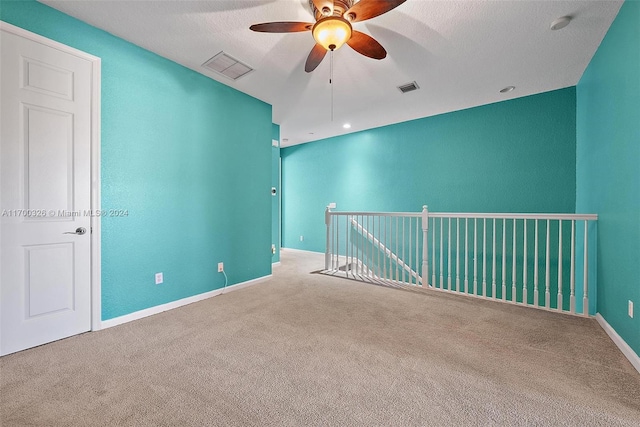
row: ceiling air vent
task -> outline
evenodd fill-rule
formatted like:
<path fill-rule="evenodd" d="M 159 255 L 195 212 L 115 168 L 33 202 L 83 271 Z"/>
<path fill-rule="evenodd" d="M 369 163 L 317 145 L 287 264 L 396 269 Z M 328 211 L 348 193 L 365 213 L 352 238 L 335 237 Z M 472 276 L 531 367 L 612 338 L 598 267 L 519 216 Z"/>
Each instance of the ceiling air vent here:
<path fill-rule="evenodd" d="M 399 86 L 398 87 L 399 90 L 403 93 L 405 93 L 417 90 L 419 87 L 415 81 L 410 83 Z"/>
<path fill-rule="evenodd" d="M 203 66 L 230 79 L 236 80 L 252 71 L 252 68 L 234 58 L 223 52 L 220 52 L 203 64 Z"/>

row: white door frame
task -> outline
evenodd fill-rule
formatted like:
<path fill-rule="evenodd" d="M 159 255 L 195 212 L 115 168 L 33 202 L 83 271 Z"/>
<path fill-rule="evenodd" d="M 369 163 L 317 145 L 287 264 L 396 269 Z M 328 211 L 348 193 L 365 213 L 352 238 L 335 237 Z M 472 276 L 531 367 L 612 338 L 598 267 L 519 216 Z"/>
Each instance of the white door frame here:
<path fill-rule="evenodd" d="M 92 67 L 91 110 L 91 209 L 94 214 L 91 218 L 91 331 L 101 330 L 101 220 L 100 215 L 94 215 L 100 211 L 100 134 L 101 116 L 100 112 L 101 100 L 101 59 L 97 57 L 5 22 L 0 20 L 0 31 L 11 33 L 18 36 L 91 62 Z"/>

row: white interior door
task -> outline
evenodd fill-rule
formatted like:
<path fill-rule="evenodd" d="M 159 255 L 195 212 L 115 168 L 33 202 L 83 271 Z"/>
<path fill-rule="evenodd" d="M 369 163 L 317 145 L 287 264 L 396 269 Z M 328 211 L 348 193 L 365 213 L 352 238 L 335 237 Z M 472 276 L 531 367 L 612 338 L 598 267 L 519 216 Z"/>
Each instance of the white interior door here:
<path fill-rule="evenodd" d="M 92 64 L 89 60 L 6 31 L 0 31 L 1 85 L 0 208 L 2 212 L 0 228 L 0 354 L 4 355 L 90 330 L 91 323 L 91 150 Z"/>

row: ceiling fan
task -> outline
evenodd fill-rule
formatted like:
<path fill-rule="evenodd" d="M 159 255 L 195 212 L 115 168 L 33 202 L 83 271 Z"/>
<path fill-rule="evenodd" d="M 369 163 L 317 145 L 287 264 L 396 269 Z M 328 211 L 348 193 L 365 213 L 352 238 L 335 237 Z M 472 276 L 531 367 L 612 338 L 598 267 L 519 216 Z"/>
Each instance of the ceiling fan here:
<path fill-rule="evenodd" d="M 311 72 L 319 65 L 328 51 L 333 51 L 341 47 L 345 43 L 362 55 L 379 60 L 386 57 L 386 50 L 371 36 L 353 29 L 352 24 L 373 18 L 392 10 L 407 0 L 309 0 L 316 19 L 316 23 L 294 22 L 271 22 L 252 25 L 250 29 L 257 32 L 278 33 L 285 33 L 311 31 L 316 42 L 307 59 L 305 66 L 305 72 Z"/>

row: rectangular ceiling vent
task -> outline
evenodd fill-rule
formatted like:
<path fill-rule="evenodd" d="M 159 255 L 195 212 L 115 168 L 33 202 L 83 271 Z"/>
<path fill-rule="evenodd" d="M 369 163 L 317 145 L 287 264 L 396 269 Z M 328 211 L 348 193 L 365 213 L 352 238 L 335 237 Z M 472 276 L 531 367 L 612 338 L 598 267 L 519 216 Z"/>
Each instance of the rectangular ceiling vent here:
<path fill-rule="evenodd" d="M 419 89 L 419 87 L 415 81 L 410 83 L 399 86 L 398 87 L 399 90 L 403 93 L 407 93 Z"/>
<path fill-rule="evenodd" d="M 221 52 L 216 55 L 204 63 L 203 66 L 215 72 L 233 80 L 236 80 L 254 70 L 245 64 L 223 52 Z"/>

